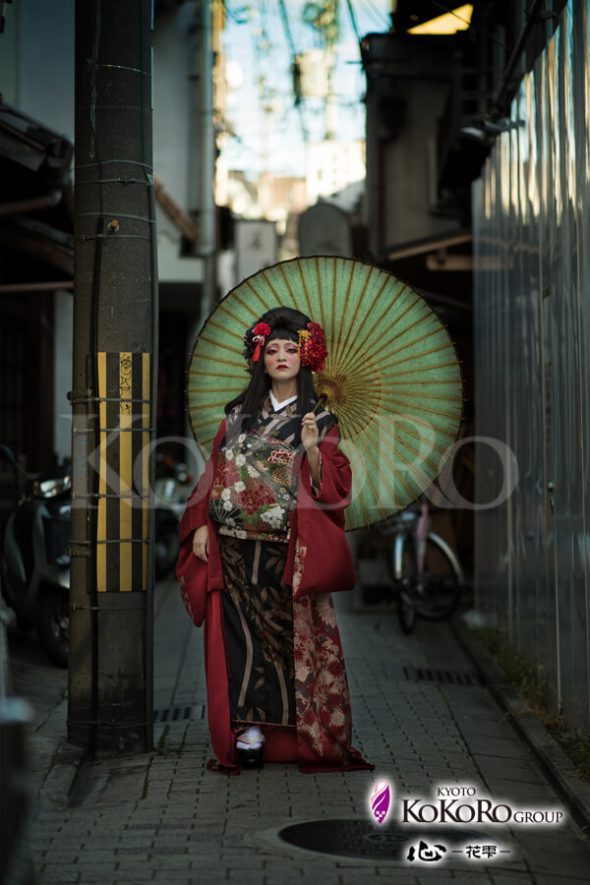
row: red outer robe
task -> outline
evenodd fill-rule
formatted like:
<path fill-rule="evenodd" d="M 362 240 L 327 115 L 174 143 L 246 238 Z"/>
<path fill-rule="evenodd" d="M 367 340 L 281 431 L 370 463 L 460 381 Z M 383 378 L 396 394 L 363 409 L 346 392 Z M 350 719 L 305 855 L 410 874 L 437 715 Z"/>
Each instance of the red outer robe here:
<path fill-rule="evenodd" d="M 333 591 L 351 589 L 355 583 L 354 567 L 344 532 L 344 510 L 350 499 L 352 477 L 348 460 L 338 447 L 339 434 L 334 426 L 319 445 L 321 460 L 319 489 L 313 491 L 308 458 L 298 456 L 295 468 L 298 474 L 297 506 L 290 516 L 290 533 L 283 582 L 293 588 L 293 624 L 295 669 L 296 729 L 275 725 L 262 726 L 265 737 L 263 757 L 266 762 L 299 762 L 300 770 L 307 772 L 332 771 L 373 768 L 350 744 L 351 726 L 349 695 L 341 644 L 330 595 Z M 227 427 L 223 421 L 216 435 L 211 456 L 200 479 L 190 497 L 180 525 L 180 551 L 176 572 L 186 607 L 196 625 L 205 624 L 204 641 L 210 735 L 218 761 L 211 760 L 210 767 L 233 774 L 240 773 L 235 748 L 236 733 L 231 729 L 221 599 L 224 583 L 216 529 L 208 514 L 208 497 L 213 481 L 218 452 Z M 195 529 L 206 524 L 209 529 L 209 553 L 207 564 L 196 557 L 191 547 Z"/>

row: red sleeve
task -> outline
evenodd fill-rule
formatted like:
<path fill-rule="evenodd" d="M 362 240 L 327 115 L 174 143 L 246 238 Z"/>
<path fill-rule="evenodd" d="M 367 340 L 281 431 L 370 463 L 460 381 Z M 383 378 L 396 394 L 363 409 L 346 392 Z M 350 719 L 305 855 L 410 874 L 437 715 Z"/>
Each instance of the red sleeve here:
<path fill-rule="evenodd" d="M 204 470 L 200 478 L 187 501 L 187 505 L 179 526 L 179 536 L 181 545 L 188 535 L 201 526 L 207 524 L 208 500 L 215 474 L 218 451 L 226 429 L 226 423 L 224 419 L 218 430 L 213 443 L 211 455 L 206 463 Z"/>
<path fill-rule="evenodd" d="M 338 429 L 335 425 L 319 444 L 321 465 L 317 494 L 312 489 L 309 462 L 304 455 L 301 464 L 298 487 L 297 506 L 291 517 L 292 531 L 283 578 L 287 586 L 292 586 L 295 600 L 308 594 L 325 593 L 351 589 L 355 584 L 355 572 L 350 550 L 345 535 L 345 509 L 350 502 L 352 486 L 352 471 L 347 457 L 338 447 L 340 437 Z"/>
<path fill-rule="evenodd" d="M 349 504 L 352 486 L 352 475 L 349 460 L 339 447 L 340 436 L 338 427 L 334 426 L 326 435 L 324 439 L 319 445 L 320 457 L 319 486 L 316 491 L 312 488 L 311 473 L 308 460 L 304 456 L 302 466 L 302 477 L 306 491 L 311 494 L 315 503 L 327 509 L 343 509 Z"/>

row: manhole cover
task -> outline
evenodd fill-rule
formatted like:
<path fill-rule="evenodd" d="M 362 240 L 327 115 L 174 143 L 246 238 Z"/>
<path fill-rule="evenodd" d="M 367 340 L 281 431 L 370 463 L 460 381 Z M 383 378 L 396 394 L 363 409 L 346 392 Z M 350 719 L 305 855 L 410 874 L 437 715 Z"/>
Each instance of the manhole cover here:
<path fill-rule="evenodd" d="M 483 833 L 456 827 L 416 828 L 389 825 L 383 830 L 377 830 L 370 821 L 337 819 L 312 821 L 290 825 L 281 829 L 278 835 L 284 841 L 296 847 L 318 852 L 349 857 L 373 859 L 405 860 L 407 853 L 406 847 L 420 840 L 444 845 L 448 855 L 455 846 L 463 847 L 468 841 L 490 841 Z"/>

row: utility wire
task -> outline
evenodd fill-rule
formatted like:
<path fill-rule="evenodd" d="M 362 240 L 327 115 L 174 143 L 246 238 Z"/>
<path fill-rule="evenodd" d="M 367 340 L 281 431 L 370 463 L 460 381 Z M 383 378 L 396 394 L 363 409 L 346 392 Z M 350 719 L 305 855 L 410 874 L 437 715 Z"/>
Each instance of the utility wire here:
<path fill-rule="evenodd" d="M 360 44 L 361 38 L 358 28 L 354 11 L 351 0 L 346 0 L 347 6 L 352 27 L 356 37 L 358 43 Z"/>
<path fill-rule="evenodd" d="M 472 25 L 471 23 L 456 14 L 456 12 L 438 0 L 430 0 L 431 4 L 436 7 L 453 16 L 463 23 L 468 25 L 470 30 L 483 34 L 489 38 L 493 42 L 500 47 L 505 48 L 505 42 L 497 38 L 495 34 L 481 27 Z"/>
<path fill-rule="evenodd" d="M 242 25 L 249 23 L 247 18 L 240 17 L 238 13 L 234 10 L 227 1 L 224 4 L 225 11 L 235 24 Z"/>
<path fill-rule="evenodd" d="M 283 0 L 278 0 L 279 9 L 283 26 L 291 54 L 293 69 L 297 63 L 296 59 L 298 54 L 294 43 L 286 7 Z M 309 137 L 303 113 L 302 102 L 296 102 L 296 106 L 299 114 L 301 130 L 304 143 L 308 144 Z"/>
<path fill-rule="evenodd" d="M 291 30 L 288 16 L 284 1 L 285 0 L 278 0 L 278 3 L 282 22 L 292 56 L 294 59 L 297 54 Z"/>
<path fill-rule="evenodd" d="M 430 0 L 431 4 L 440 9 L 444 11 L 458 20 L 469 27 L 471 23 L 466 19 L 463 18 L 456 13 L 455 9 L 452 9 L 446 6 L 442 3 L 437 0 Z"/>

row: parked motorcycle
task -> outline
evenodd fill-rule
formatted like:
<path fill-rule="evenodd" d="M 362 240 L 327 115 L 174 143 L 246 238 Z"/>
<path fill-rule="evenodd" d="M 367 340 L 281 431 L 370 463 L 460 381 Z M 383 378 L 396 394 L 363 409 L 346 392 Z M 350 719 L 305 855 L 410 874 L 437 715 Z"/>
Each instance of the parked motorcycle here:
<path fill-rule="evenodd" d="M 4 539 L 2 565 L 2 593 L 6 601 L 15 612 L 18 626 L 25 632 L 36 627 L 41 644 L 50 659 L 59 666 L 67 666 L 69 638 L 69 608 L 70 558 L 68 553 L 71 525 L 71 466 L 67 465 L 56 469 L 50 476 L 24 474 L 33 481 L 31 491 L 22 498 L 7 522 Z M 177 462 L 168 455 L 158 455 L 154 491 L 155 519 L 155 576 L 158 581 L 173 571 L 178 554 L 178 525 L 194 480 L 184 463 Z M 1 445 L 0 456 L 18 471 L 23 472 L 10 447 Z"/>
<path fill-rule="evenodd" d="M 55 469 L 50 475 L 35 475 L 31 490 L 22 498 L 7 521 L 4 538 L 2 564 L 2 592 L 7 603 L 14 609 L 19 627 L 24 630 L 37 629 L 40 642 L 51 661 L 60 666 L 67 666 L 69 638 L 69 606 L 70 560 L 68 549 L 70 541 L 71 515 L 71 466 L 65 465 Z M 0 456 L 18 471 L 24 473 L 10 448 L 2 444 L 0 448 Z M 25 474 L 30 481 L 32 476 Z"/>

